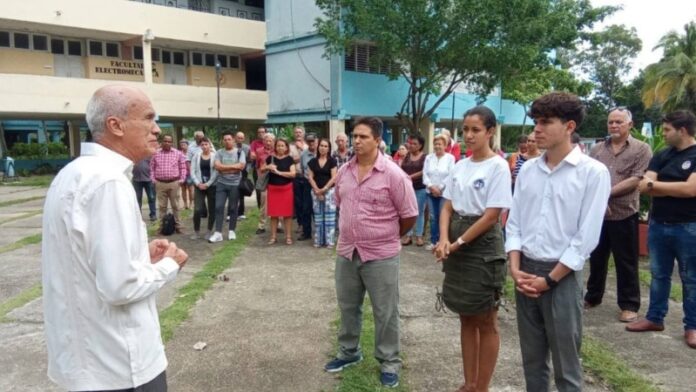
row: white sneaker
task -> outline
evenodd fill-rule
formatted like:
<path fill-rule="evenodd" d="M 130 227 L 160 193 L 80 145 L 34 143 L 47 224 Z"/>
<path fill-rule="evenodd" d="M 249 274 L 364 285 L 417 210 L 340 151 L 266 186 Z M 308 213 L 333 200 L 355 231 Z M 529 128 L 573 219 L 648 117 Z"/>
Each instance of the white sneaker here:
<path fill-rule="evenodd" d="M 216 232 L 211 235 L 208 241 L 211 243 L 214 243 L 223 241 L 223 238 L 221 233 L 220 232 Z"/>
<path fill-rule="evenodd" d="M 194 232 L 194 234 L 190 236 L 190 239 L 193 240 L 197 240 L 201 238 L 199 232 Z"/>
<path fill-rule="evenodd" d="M 241 215 L 236 219 L 241 220 L 245 220 L 248 218 L 244 215 Z"/>
<path fill-rule="evenodd" d="M 232 230 L 230 230 L 228 234 L 228 240 L 234 240 L 236 239 L 236 235 L 234 231 Z"/>
<path fill-rule="evenodd" d="M 435 247 L 435 245 L 433 244 L 429 244 L 425 246 L 425 250 L 430 251 L 432 251 Z"/>

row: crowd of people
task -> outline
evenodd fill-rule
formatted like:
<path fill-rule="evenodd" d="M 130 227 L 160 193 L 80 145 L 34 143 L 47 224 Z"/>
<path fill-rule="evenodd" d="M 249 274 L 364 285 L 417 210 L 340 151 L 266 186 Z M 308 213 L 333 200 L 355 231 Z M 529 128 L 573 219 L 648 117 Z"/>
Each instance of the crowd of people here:
<path fill-rule="evenodd" d="M 228 220 L 227 240 L 234 240 L 237 218 L 242 216 L 240 185 L 251 173 L 260 210 L 257 235 L 270 230 L 269 245 L 283 232 L 287 246 L 293 243 L 293 216 L 298 221 L 298 240 L 312 240 L 315 247 L 336 247 L 335 284 L 340 319 L 337 355 L 323 366 L 327 372 L 338 372 L 363 360 L 360 339 L 364 296 L 370 296 L 375 325 L 375 357 L 380 364 L 380 383 L 386 387 L 398 387 L 401 367 L 399 317 L 399 267 L 402 245 L 424 245 L 425 204 L 430 212 L 430 249 L 445 274 L 438 302 L 459 315 L 464 382 L 458 391 L 487 391 L 496 367 L 500 342 L 497 315 L 508 270 L 514 284 L 518 329 L 526 390 L 549 391 L 552 374 L 558 391 L 582 391 L 583 375 L 580 357 L 583 312 L 602 303 L 610 252 L 614 257 L 617 273 L 619 319 L 630 332 L 663 331 L 675 258 L 678 264 L 683 290 L 685 344 L 696 349 L 696 257 L 692 247 L 696 228 L 696 116 L 686 110 L 666 114 L 662 127 L 667 148 L 654 155 L 647 145 L 631 137 L 632 115 L 625 107 L 612 108 L 607 117 L 608 137 L 585 155 L 572 139 L 585 116 L 585 105 L 571 93 L 549 93 L 532 102 L 529 115 L 535 122 L 533 134 L 519 139 L 518 154 L 506 161 L 492 145 L 497 127 L 495 112 L 482 105 L 464 113 L 462 134 L 467 147 L 464 159 L 447 131 L 433 138 L 433 153 L 424 154 L 425 140 L 416 134 L 393 158 L 382 150 L 382 120 L 372 117 L 357 119 L 352 129 L 352 150 L 344 133 L 336 136 L 335 145 L 296 126 L 292 143 L 259 127 L 254 141 L 246 146 L 243 133 L 223 133 L 221 148 L 217 151 L 201 131 L 183 151 L 172 148 L 173 137 L 161 134 L 152 104 L 141 91 L 124 85 L 99 88 L 88 104 L 87 119 L 95 142 L 83 144 L 83 154 L 59 173 L 46 196 L 42 249 L 44 311 L 50 378 L 69 390 L 166 390 L 166 363 L 157 320 L 155 293 L 174 278 L 189 256 L 172 241 L 160 238 L 148 243 L 139 203 L 144 190 L 148 197 L 151 221 L 156 219 L 154 197 L 158 200 L 160 218 L 171 207 L 178 231 L 184 231 L 179 218 L 179 193 L 189 180 L 194 189 L 193 239 L 200 239 L 201 219 L 207 218 L 208 242 L 223 241 L 223 224 Z M 638 316 L 640 301 L 637 242 L 638 195 L 653 197 L 649 236 L 652 277 L 649 308 L 644 319 Z M 590 276 L 583 302 L 583 266 L 590 258 Z M 133 170 L 132 182 L 124 171 Z"/>

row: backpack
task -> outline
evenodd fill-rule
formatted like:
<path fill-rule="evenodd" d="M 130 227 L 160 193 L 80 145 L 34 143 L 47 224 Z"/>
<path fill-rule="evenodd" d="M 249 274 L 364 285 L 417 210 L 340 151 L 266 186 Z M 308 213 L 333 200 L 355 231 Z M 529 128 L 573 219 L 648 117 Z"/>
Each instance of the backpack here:
<path fill-rule="evenodd" d="M 167 213 L 162 220 L 162 223 L 160 231 L 161 234 L 167 236 L 174 234 L 174 233 L 176 229 L 176 221 L 174 215 L 171 213 Z"/>

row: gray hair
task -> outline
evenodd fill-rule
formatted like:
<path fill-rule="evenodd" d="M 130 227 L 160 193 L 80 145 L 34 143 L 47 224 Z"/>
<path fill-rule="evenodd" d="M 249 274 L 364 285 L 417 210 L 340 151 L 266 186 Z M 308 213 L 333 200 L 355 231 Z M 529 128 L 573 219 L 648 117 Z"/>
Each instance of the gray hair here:
<path fill-rule="evenodd" d="M 615 111 L 617 111 L 625 114 L 628 121 L 632 122 L 633 119 L 631 111 L 626 107 L 624 106 L 618 106 L 610 109 L 609 114 L 610 114 Z"/>
<path fill-rule="evenodd" d="M 111 85 L 100 88 L 93 95 L 87 105 L 85 118 L 92 135 L 93 141 L 98 141 L 103 137 L 106 125 L 107 118 L 112 116 L 124 119 L 127 117 L 129 109 L 129 102 L 132 97 L 127 95 L 124 90 L 128 87 Z"/>
<path fill-rule="evenodd" d="M 269 138 L 273 140 L 275 140 L 276 136 L 272 133 L 268 132 L 265 135 L 264 133 L 263 139 L 265 139 Z"/>

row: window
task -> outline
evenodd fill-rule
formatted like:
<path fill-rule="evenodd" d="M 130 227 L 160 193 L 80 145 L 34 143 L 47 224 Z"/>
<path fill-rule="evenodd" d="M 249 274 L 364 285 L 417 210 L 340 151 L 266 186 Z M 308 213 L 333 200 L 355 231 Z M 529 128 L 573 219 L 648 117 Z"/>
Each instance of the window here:
<path fill-rule="evenodd" d="M 226 68 L 228 67 L 227 56 L 225 55 L 217 55 L 217 60 L 222 68 Z"/>
<path fill-rule="evenodd" d="M 63 39 L 51 39 L 51 53 L 56 54 L 65 54 L 65 44 Z"/>
<path fill-rule="evenodd" d="M 230 68 L 240 68 L 239 56 L 230 56 Z"/>
<path fill-rule="evenodd" d="M 133 59 L 138 60 L 143 60 L 143 48 L 140 46 L 134 46 L 133 49 Z"/>
<path fill-rule="evenodd" d="M 259 13 L 252 12 L 251 15 L 251 19 L 254 20 L 261 21 L 262 19 L 262 15 Z"/>
<path fill-rule="evenodd" d="M 14 48 L 29 49 L 30 47 L 29 34 L 23 33 L 14 33 Z"/>
<path fill-rule="evenodd" d="M 103 54 L 103 46 L 101 41 L 89 41 L 89 55 L 92 56 L 102 56 Z"/>
<path fill-rule="evenodd" d="M 205 65 L 208 66 L 215 66 L 215 56 L 214 54 L 206 53 L 205 56 Z"/>
<path fill-rule="evenodd" d="M 151 51 L 152 61 L 159 62 L 160 60 L 160 49 L 158 48 L 151 48 Z"/>
<path fill-rule="evenodd" d="M 344 57 L 344 66 L 346 70 L 361 72 L 387 74 L 390 68 L 394 64 L 388 61 L 381 63 L 377 63 L 376 59 L 378 56 L 378 49 L 375 45 L 365 44 L 354 44 L 347 48 Z"/>
<path fill-rule="evenodd" d="M 69 40 L 68 43 L 68 55 L 81 56 L 82 56 L 82 46 L 80 41 L 73 41 Z"/>
<path fill-rule="evenodd" d="M 171 64 L 171 53 L 172 52 L 164 50 L 166 51 L 162 51 L 162 62 L 167 64 Z"/>
<path fill-rule="evenodd" d="M 247 13 L 246 11 L 238 10 L 237 13 L 237 17 L 240 18 L 247 18 Z"/>
<path fill-rule="evenodd" d="M 33 45 L 33 49 L 36 50 L 43 51 L 47 51 L 48 49 L 48 37 L 44 35 L 33 35 L 32 37 Z"/>
<path fill-rule="evenodd" d="M 177 65 L 185 65 L 185 56 L 183 52 L 173 52 L 173 63 Z"/>
<path fill-rule="evenodd" d="M 0 31 L 0 47 L 10 47 L 10 33 L 5 31 Z"/>
<path fill-rule="evenodd" d="M 202 66 L 203 64 L 203 57 L 202 53 L 196 52 L 192 52 L 191 64 L 197 66 Z"/>
<path fill-rule="evenodd" d="M 119 44 L 117 43 L 111 43 L 107 42 L 106 45 L 106 56 L 109 57 L 120 58 L 119 49 Z"/>

